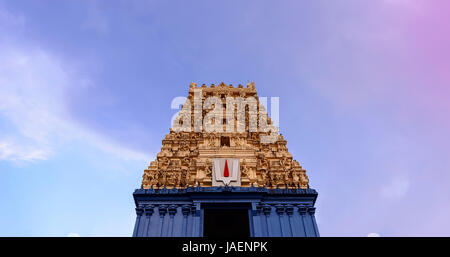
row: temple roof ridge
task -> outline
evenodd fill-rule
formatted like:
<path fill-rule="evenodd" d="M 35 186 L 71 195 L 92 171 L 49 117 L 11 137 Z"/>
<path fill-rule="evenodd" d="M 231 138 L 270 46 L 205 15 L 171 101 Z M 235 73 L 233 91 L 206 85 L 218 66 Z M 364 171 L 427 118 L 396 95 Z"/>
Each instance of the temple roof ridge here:
<path fill-rule="evenodd" d="M 210 86 L 208 86 L 204 83 L 199 86 L 198 85 L 196 82 L 191 82 L 190 85 L 190 90 L 199 88 L 202 89 L 245 89 L 256 90 L 254 81 L 252 81 L 246 84 L 246 87 L 239 83 L 237 87 L 233 86 L 233 84 L 226 84 L 226 83 L 222 81 L 217 85 L 213 83 L 210 84 Z"/>

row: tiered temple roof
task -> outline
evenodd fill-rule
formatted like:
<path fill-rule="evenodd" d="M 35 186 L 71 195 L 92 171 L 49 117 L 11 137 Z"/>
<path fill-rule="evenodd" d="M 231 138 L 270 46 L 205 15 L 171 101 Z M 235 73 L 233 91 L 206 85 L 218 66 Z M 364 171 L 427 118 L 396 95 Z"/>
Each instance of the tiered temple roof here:
<path fill-rule="evenodd" d="M 222 83 L 217 86 L 213 84 L 209 87 L 204 84 L 198 87 L 195 83 L 191 83 L 187 100 L 183 106 L 188 112 L 180 113 L 169 132 L 162 141 L 162 149 L 144 172 L 142 183 L 142 188 L 146 189 L 153 188 L 185 188 L 189 186 L 198 186 L 207 187 L 212 186 L 212 158 L 240 158 L 241 187 L 294 188 L 307 189 L 309 181 L 306 172 L 288 151 L 287 142 L 281 134 L 275 133 L 275 140 L 268 143 L 260 139 L 265 136 L 274 134 L 260 129 L 261 121 L 265 121 L 274 129 L 272 122 L 260 102 L 253 81 L 245 87 L 241 85 L 235 86 Z M 242 132 L 236 129 L 239 123 L 238 116 L 239 109 L 233 115 L 235 130 L 229 131 L 225 128 L 229 122 L 226 118 L 220 123 L 223 127 L 223 131 L 206 132 L 203 128 L 200 132 L 194 128 L 198 118 L 204 119 L 209 111 L 201 108 L 201 115 L 195 113 L 194 101 L 196 91 L 200 94 L 202 105 L 207 97 L 217 97 L 226 108 L 226 97 L 240 97 L 244 99 L 252 98 L 256 99 L 257 105 L 258 128 L 255 132 L 249 127 L 251 108 L 245 108 L 245 128 Z M 185 121 L 186 113 L 190 123 L 190 129 L 180 130 L 173 129 Z M 227 117 L 224 110 L 223 117 Z"/>

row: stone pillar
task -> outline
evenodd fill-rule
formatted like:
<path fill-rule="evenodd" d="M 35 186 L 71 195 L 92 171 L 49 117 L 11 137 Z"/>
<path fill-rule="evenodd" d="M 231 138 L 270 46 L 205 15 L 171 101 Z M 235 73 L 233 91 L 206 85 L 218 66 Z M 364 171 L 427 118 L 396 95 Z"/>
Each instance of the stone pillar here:
<path fill-rule="evenodd" d="M 144 211 L 142 207 L 141 206 L 137 206 L 135 210 L 136 210 L 136 216 L 137 214 L 136 219 L 135 227 L 134 229 L 133 236 L 139 236 L 139 229 L 141 221 L 141 218 Z"/>
<path fill-rule="evenodd" d="M 307 207 L 303 205 L 300 205 L 298 208 L 298 210 L 300 214 L 300 218 L 301 222 L 300 223 L 302 228 L 301 230 L 303 234 L 303 235 L 300 236 L 308 237 L 306 223 L 307 222 L 306 217 Z"/>
<path fill-rule="evenodd" d="M 169 222 L 168 235 L 166 236 L 171 237 L 173 236 L 173 229 L 174 217 L 177 211 L 177 206 L 175 205 L 170 205 L 168 210 L 169 212 L 169 218 L 170 216 Z"/>
<path fill-rule="evenodd" d="M 271 212 L 272 208 L 270 205 L 265 204 L 262 208 L 265 216 L 265 222 L 267 230 L 267 235 L 265 236 L 271 237 L 269 236 L 274 236 L 273 230 L 271 226 L 270 217 Z"/>
<path fill-rule="evenodd" d="M 287 236 L 293 236 L 291 237 L 298 236 L 293 232 L 296 231 L 296 230 L 293 218 L 294 208 L 292 205 L 287 205 L 286 208 L 286 212 L 288 221 L 289 231 L 289 235 Z"/>
<path fill-rule="evenodd" d="M 254 237 L 260 237 L 264 236 L 263 231 L 262 217 L 262 213 L 261 208 L 262 208 L 260 204 L 253 203 L 252 206 L 252 212 L 251 210 L 252 217 Z"/>
<path fill-rule="evenodd" d="M 167 205 L 161 205 L 158 207 L 160 218 L 160 227 L 159 236 L 161 237 L 165 236 L 163 232 L 164 232 L 164 221 L 165 215 L 167 212 Z"/>
<path fill-rule="evenodd" d="M 144 207 L 145 212 L 146 222 L 145 224 L 144 222 L 145 226 L 142 236 L 147 236 L 148 238 L 151 225 L 151 216 L 153 215 L 154 211 L 154 206 L 152 205 L 148 205 Z"/>
<path fill-rule="evenodd" d="M 308 212 L 311 218 L 312 224 L 312 226 L 314 230 L 315 236 L 319 237 L 320 236 L 319 233 L 317 225 L 315 218 L 315 212 L 316 208 L 314 207 L 310 207 L 312 208 L 308 208 Z"/>
<path fill-rule="evenodd" d="M 183 219 L 182 226 L 182 236 L 184 237 L 188 237 L 188 216 L 191 210 L 191 206 L 189 205 L 183 205 L 182 208 Z"/>
<path fill-rule="evenodd" d="M 192 224 L 193 222 L 192 231 L 192 237 L 199 237 L 201 234 L 200 229 L 199 214 L 199 210 L 197 210 L 197 208 L 196 204 L 192 204 L 191 208 L 192 218 Z"/>
<path fill-rule="evenodd" d="M 280 237 L 286 236 L 286 232 L 284 226 L 283 217 L 284 219 L 283 215 L 285 211 L 285 207 L 283 205 L 279 204 L 275 206 L 276 212 L 278 216 L 279 225 L 280 233 Z"/>

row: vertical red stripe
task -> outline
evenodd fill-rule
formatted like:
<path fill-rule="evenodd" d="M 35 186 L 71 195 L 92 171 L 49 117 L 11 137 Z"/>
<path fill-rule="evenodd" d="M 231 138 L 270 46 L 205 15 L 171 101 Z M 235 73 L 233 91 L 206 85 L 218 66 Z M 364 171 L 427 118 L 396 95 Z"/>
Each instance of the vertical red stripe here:
<path fill-rule="evenodd" d="M 229 177 L 229 170 L 228 169 L 227 160 L 225 160 L 224 176 L 225 177 Z"/>

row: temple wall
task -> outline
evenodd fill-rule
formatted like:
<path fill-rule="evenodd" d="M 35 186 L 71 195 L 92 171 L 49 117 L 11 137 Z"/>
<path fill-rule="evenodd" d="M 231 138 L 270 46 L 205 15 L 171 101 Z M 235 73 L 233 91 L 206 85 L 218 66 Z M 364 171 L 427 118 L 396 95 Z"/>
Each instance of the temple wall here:
<path fill-rule="evenodd" d="M 206 191 L 196 194 L 195 190 L 200 190 L 194 188 L 192 193 L 187 190 L 168 190 L 164 191 L 139 189 L 135 193 L 136 210 L 137 216 L 133 236 L 138 237 L 203 237 L 204 206 L 208 204 L 248 204 L 250 232 L 250 236 L 255 237 L 318 237 L 319 233 L 314 216 L 315 210 L 314 205 L 317 194 L 314 189 L 280 190 L 257 189 L 253 188 L 246 189 L 238 188 L 230 191 L 221 187 L 209 187 Z"/>
<path fill-rule="evenodd" d="M 271 204 L 264 203 L 261 205 L 252 208 L 253 234 L 254 237 L 318 237 L 319 235 L 314 215 L 315 211 L 315 207 L 309 207 L 303 204 L 295 203 L 272 202 Z"/>

